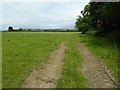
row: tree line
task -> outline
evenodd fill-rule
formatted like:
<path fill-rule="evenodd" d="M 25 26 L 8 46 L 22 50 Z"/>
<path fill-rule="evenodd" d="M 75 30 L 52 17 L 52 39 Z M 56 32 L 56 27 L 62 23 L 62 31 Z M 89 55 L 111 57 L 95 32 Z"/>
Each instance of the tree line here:
<path fill-rule="evenodd" d="M 9 32 L 79 32 L 74 29 L 22 29 L 24 28 L 15 29 L 11 26 L 9 26 L 8 29 Z"/>
<path fill-rule="evenodd" d="M 119 29 L 120 25 L 120 2 L 89 2 L 88 5 L 87 4 L 82 12 L 81 10 L 81 16 L 80 14 L 76 20 L 75 26 L 77 29 L 77 30 L 82 32 L 83 34 L 87 32 L 88 31 L 96 30 L 94 31 L 96 31 L 94 35 L 96 36 L 107 37 L 114 39 L 114 40 L 118 41 L 120 37 L 120 27 Z"/>

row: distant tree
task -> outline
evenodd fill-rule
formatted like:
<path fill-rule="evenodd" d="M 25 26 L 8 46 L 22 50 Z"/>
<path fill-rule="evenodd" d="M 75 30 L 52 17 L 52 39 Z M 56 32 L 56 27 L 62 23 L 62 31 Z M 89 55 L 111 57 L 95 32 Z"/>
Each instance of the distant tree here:
<path fill-rule="evenodd" d="M 19 31 L 23 31 L 23 29 L 21 28 L 19 28 Z"/>
<path fill-rule="evenodd" d="M 13 31 L 13 27 L 11 26 L 9 26 L 8 29 L 8 31 Z"/>
<path fill-rule="evenodd" d="M 28 29 L 28 31 L 32 31 L 32 29 Z"/>
<path fill-rule="evenodd" d="M 69 29 L 67 29 L 67 32 L 69 32 Z"/>
<path fill-rule="evenodd" d="M 44 30 L 46 32 L 49 30 Z"/>

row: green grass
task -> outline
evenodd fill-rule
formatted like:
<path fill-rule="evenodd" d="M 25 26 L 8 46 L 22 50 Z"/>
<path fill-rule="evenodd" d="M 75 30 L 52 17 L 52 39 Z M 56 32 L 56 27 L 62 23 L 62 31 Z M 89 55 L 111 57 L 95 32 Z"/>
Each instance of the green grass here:
<path fill-rule="evenodd" d="M 42 32 L 38 33 L 34 32 L 14 32 L 8 33 L 10 32 L 4 32 L 2 38 L 3 36 L 3 40 L 2 45 L 3 45 L 2 49 L 3 55 L 2 53 L 3 59 L 3 74 L 2 72 L 3 78 L 2 76 L 3 82 L 2 81 L 3 88 L 17 88 L 21 87 L 23 82 L 34 69 L 41 66 L 43 64 L 41 63 L 46 63 L 50 54 L 61 42 L 65 42 L 68 43 L 68 50 L 66 51 L 64 63 L 63 74 L 63 78 L 68 80 L 66 83 L 63 83 L 63 79 L 60 79 L 58 86 L 59 87 L 65 87 L 61 84 L 64 84 L 66 88 L 67 87 L 83 87 L 84 81 L 83 83 L 84 79 L 83 76 L 80 71 L 79 68 L 82 59 L 80 57 L 78 52 L 76 48 L 76 33 L 71 32 L 67 33 L 61 32 L 57 33 L 53 32 Z M 66 76 L 67 73 L 69 77 Z M 70 80 L 71 80 L 70 84 L 69 81 Z M 78 36 L 77 38 L 79 38 Z M 74 74 L 74 78 L 73 76 Z"/>
<path fill-rule="evenodd" d="M 120 68 L 117 67 L 119 67 L 118 62 L 119 64 L 118 57 L 119 57 L 118 54 L 118 48 L 119 46 L 114 42 L 106 38 L 93 37 L 92 35 L 84 35 L 80 34 L 79 36 L 80 40 L 80 42 L 85 44 L 90 50 L 91 51 L 92 51 L 95 56 L 104 62 L 113 73 L 114 77 L 115 75 L 116 81 L 117 81 L 119 77 L 118 76 L 118 71 Z"/>
<path fill-rule="evenodd" d="M 44 62 L 46 62 L 49 55 L 58 45 L 58 44 L 64 40 L 65 39 L 62 39 L 63 34 L 52 33 L 3 33 L 2 51 L 3 61 L 2 60 L 3 68 L 2 66 L 3 72 L 2 71 L 3 78 L 2 76 L 3 81 L 2 83 L 3 87 L 9 88 L 12 87 L 20 87 L 22 83 L 25 79 L 33 70 L 35 68 L 39 66 Z"/>
<path fill-rule="evenodd" d="M 116 77 L 117 77 L 118 71 L 118 49 L 116 43 L 112 42 L 105 38 L 96 38 L 90 35 L 83 35 L 77 32 L 29 32 L 4 32 L 2 38 L 2 76 L 2 87 L 5 88 L 20 88 L 22 85 L 24 81 L 35 68 L 42 66 L 42 64 L 47 62 L 49 56 L 57 47 L 61 42 L 65 42 L 68 46 L 68 47 L 65 52 L 64 62 L 62 74 L 61 78 L 58 80 L 57 87 L 60 88 L 82 88 L 87 87 L 87 81 L 82 73 L 81 74 L 80 68 L 82 64 L 83 59 L 79 53 L 78 49 L 77 48 L 78 42 L 84 43 L 93 53 L 96 57 L 103 61 L 113 72 Z"/>
<path fill-rule="evenodd" d="M 86 86 L 86 80 L 83 74 L 81 73 L 80 68 L 82 64 L 83 59 L 82 58 L 80 55 L 78 50 L 77 47 L 79 41 L 79 37 L 76 35 L 79 35 L 79 33 L 74 33 L 73 35 L 69 36 L 68 37 L 68 47 L 65 53 L 64 62 L 63 70 L 62 75 L 62 76 L 59 80 L 57 84 L 57 87 L 60 88 L 85 88 Z"/>

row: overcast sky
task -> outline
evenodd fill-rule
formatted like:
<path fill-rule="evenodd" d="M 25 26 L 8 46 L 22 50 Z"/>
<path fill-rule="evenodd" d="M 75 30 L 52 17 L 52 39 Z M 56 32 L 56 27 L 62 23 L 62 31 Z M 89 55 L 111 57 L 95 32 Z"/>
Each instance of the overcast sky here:
<path fill-rule="evenodd" d="M 78 15 L 80 15 L 80 11 L 84 9 L 85 5 L 88 4 L 89 0 L 87 0 L 83 2 L 82 1 L 80 2 L 74 0 L 74 1 L 71 0 L 71 2 L 65 1 L 67 2 L 34 2 L 36 1 L 32 2 L 32 0 L 28 1 L 30 2 L 13 2 L 15 1 L 9 2 L 3 2 L 1 7 L 0 8 L 2 8 L 2 22 L 1 21 L 2 25 L 2 29 L 7 29 L 9 25 L 10 26 L 13 26 L 13 28 L 45 28 L 49 29 L 60 28 L 74 28 L 74 24 Z"/>

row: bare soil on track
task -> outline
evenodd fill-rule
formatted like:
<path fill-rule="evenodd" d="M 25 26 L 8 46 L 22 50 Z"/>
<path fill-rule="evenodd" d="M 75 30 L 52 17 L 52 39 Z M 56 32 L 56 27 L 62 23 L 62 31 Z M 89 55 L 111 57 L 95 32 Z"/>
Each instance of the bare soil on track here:
<path fill-rule="evenodd" d="M 83 44 L 79 44 L 78 46 L 80 53 L 83 57 L 84 61 L 82 67 L 81 66 L 82 70 L 82 71 L 88 81 L 88 87 L 91 88 L 117 88 L 115 84 L 111 79 L 109 75 L 106 73 L 105 67 L 107 67 L 102 63 L 103 62 L 99 60 L 86 48 Z M 109 71 L 108 69 L 107 71 Z"/>
<path fill-rule="evenodd" d="M 63 63 L 64 53 L 66 48 L 67 48 L 65 44 L 66 43 L 61 43 L 59 47 L 52 53 L 51 54 L 47 63 L 42 66 L 44 67 L 41 67 L 36 70 L 34 70 L 26 80 L 24 83 L 23 87 L 26 88 L 56 88 L 56 84 L 58 80 L 61 76 Z"/>

